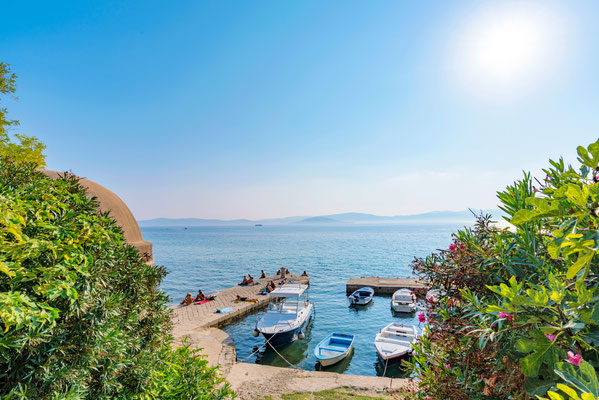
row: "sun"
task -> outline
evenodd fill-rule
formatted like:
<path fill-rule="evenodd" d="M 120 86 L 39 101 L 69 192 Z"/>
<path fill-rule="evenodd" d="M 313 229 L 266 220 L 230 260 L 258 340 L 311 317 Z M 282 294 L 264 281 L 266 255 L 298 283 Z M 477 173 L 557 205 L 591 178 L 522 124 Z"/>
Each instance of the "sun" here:
<path fill-rule="evenodd" d="M 471 15 L 457 39 L 457 49 L 454 53 L 461 81 L 472 89 L 486 94 L 505 95 L 524 90 L 538 84 L 557 62 L 561 51 L 560 32 L 562 28 L 560 20 L 555 13 L 540 4 L 525 2 L 505 2 L 493 4 Z"/>

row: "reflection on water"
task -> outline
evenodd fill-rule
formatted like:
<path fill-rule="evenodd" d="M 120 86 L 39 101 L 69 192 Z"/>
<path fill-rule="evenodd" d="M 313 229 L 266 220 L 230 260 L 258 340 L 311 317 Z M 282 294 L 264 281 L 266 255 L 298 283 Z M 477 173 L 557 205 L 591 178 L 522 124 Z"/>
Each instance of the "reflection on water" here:
<path fill-rule="evenodd" d="M 301 340 L 296 340 L 290 343 L 274 349 L 269 345 L 262 346 L 256 355 L 255 363 L 284 367 L 288 367 L 289 363 L 293 365 L 299 365 L 308 357 L 308 344 L 312 338 L 311 334 L 313 323 L 313 319 L 311 319 L 306 326 L 304 330 L 305 337 Z M 260 343 L 260 345 L 255 347 L 253 351 L 254 351 L 265 343 Z M 285 360 L 289 362 L 288 364 Z"/>

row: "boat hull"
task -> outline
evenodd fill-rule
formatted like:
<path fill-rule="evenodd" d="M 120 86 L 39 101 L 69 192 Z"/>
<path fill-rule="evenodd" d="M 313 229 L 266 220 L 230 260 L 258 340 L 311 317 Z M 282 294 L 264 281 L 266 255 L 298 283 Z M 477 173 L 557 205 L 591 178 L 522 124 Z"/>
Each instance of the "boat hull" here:
<path fill-rule="evenodd" d="M 356 299 L 352 297 L 350 297 L 349 300 L 350 304 L 353 305 L 366 305 L 372 301 L 372 297 L 368 298 L 362 298 Z"/>
<path fill-rule="evenodd" d="M 325 359 L 320 359 L 318 360 L 323 367 L 329 366 L 337 363 L 341 361 L 345 358 L 347 357 L 351 350 L 351 349 L 343 353 L 336 357 Z"/>
<path fill-rule="evenodd" d="M 408 354 L 411 352 L 407 351 L 398 354 L 394 354 L 390 356 L 381 354 L 377 347 L 377 354 L 380 359 L 387 362 L 398 361 L 403 357 Z"/>
<path fill-rule="evenodd" d="M 298 339 L 300 331 L 301 333 L 312 317 L 311 313 L 302 324 L 297 328 L 279 332 L 275 333 L 269 333 L 261 332 L 264 337 L 269 345 L 276 348 L 293 342 Z"/>
<path fill-rule="evenodd" d="M 391 304 L 391 309 L 396 312 L 403 313 L 410 313 L 415 312 L 416 308 L 417 307 L 413 304 Z"/>

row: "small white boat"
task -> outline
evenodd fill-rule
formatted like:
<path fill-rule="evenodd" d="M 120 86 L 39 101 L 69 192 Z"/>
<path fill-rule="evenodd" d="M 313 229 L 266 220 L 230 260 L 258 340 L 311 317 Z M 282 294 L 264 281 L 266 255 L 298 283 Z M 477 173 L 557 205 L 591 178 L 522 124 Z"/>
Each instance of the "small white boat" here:
<path fill-rule="evenodd" d="M 365 305 L 369 303 L 372 299 L 374 294 L 374 290 L 369 287 L 364 287 L 355 291 L 348 297 L 350 304 L 355 305 Z"/>
<path fill-rule="evenodd" d="M 322 366 L 330 366 L 344 359 L 351 351 L 353 347 L 354 335 L 336 333 L 332 333 L 319 343 L 314 350 L 315 356 Z"/>
<path fill-rule="evenodd" d="M 380 358 L 384 361 L 396 359 L 406 354 L 412 354 L 412 344 L 418 336 L 418 332 L 415 326 L 411 325 L 405 325 L 397 323 L 391 323 L 386 326 L 376 335 L 374 343 L 375 347 Z"/>
<path fill-rule="evenodd" d="M 261 333 L 266 339 L 272 347 L 278 347 L 299 339 L 304 339 L 304 330 L 312 315 L 313 303 L 308 300 L 305 292 L 308 286 L 303 284 L 288 283 L 269 293 L 269 296 L 276 298 L 281 301 L 274 303 L 270 303 L 264 315 L 257 321 L 253 335 L 256 337 Z"/>
<path fill-rule="evenodd" d="M 393 295 L 391 301 L 391 309 L 396 312 L 406 313 L 410 313 L 416 311 L 416 297 L 411 290 L 403 288 L 396 291 Z"/>

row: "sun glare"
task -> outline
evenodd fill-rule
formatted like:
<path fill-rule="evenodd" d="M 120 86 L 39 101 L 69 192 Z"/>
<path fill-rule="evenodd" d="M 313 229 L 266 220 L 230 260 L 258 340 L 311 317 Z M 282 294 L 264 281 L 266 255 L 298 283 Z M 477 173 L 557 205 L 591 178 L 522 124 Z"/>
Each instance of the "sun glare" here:
<path fill-rule="evenodd" d="M 560 37 L 561 21 L 555 14 L 540 5 L 524 2 L 513 3 L 508 2 L 497 5 L 471 16 L 471 21 L 462 32 L 458 40 L 457 65 L 461 80 L 470 88 L 482 93 L 494 95 L 506 95 L 521 92 L 541 82 L 543 77 L 547 76 L 559 60 L 561 51 Z"/>

